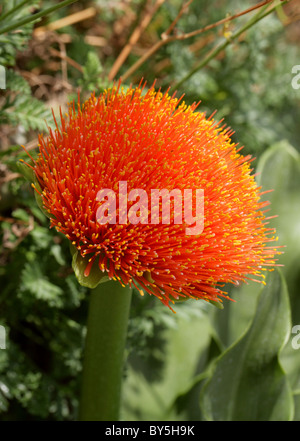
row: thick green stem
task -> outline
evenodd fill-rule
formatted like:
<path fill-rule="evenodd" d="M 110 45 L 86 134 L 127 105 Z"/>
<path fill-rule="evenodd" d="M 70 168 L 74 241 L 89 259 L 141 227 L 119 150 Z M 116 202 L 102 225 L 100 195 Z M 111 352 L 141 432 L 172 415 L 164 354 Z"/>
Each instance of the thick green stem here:
<path fill-rule="evenodd" d="M 83 367 L 82 394 L 79 419 L 83 421 L 117 421 L 119 417 L 120 400 L 123 371 L 124 353 L 131 298 L 131 288 L 121 286 L 118 282 L 110 281 L 100 284 L 91 291 L 87 328 L 86 342 Z"/>

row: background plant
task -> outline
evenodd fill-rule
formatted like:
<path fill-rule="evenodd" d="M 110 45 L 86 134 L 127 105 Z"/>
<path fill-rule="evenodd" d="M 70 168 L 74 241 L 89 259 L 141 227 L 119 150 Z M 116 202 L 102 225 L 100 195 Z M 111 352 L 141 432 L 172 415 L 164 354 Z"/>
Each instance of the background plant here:
<path fill-rule="evenodd" d="M 271 213 L 280 215 L 271 221 L 278 229 L 279 243 L 288 245 L 281 261 L 285 265 L 281 272 L 270 273 L 267 287 L 251 284 L 231 289 L 231 295 L 238 300 L 220 311 L 202 302 L 188 301 L 176 306 L 176 316 L 154 299 L 134 293 L 129 327 L 122 413 L 124 419 L 133 420 L 270 419 L 299 420 L 299 353 L 291 347 L 291 326 L 300 323 L 299 288 L 299 241 L 300 195 L 299 135 L 300 91 L 291 88 L 292 66 L 300 64 L 299 35 L 299 7 L 296 1 L 286 2 L 231 42 L 230 38 L 255 16 L 280 2 L 271 2 L 245 14 L 240 12 L 258 5 L 251 1 L 241 4 L 237 1 L 168 1 L 156 0 L 59 2 L 55 1 L 2 1 L 0 18 L 0 64 L 6 68 L 6 90 L 0 90 L 0 184 L 1 255 L 0 260 L 0 323 L 7 329 L 7 350 L 0 350 L 0 419 L 5 420 L 73 420 L 77 418 L 80 377 L 87 308 L 86 289 L 78 285 L 72 271 L 69 247 L 62 236 L 48 228 L 48 221 L 36 206 L 33 191 L 23 177 L 17 161 L 25 157 L 21 143 L 33 154 L 37 145 L 37 133 L 46 131 L 45 119 L 50 124 L 51 112 L 76 97 L 78 87 L 84 97 L 94 90 L 100 92 L 121 75 L 126 83 L 138 83 L 143 76 L 149 85 L 156 79 L 158 87 L 178 89 L 188 104 L 201 100 L 201 107 L 209 114 L 218 109 L 217 116 L 237 131 L 234 140 L 244 146 L 244 152 L 256 156 L 253 166 L 260 174 L 258 179 L 263 188 L 276 190 L 264 196 L 272 201 Z M 252 406 L 244 406 L 254 385 L 258 386 Z M 214 50 L 225 43 L 226 48 L 210 58 Z M 258 401 L 264 410 L 253 414 Z M 187 81 L 181 81 L 202 64 Z M 229 395 L 228 385 L 239 393 Z M 174 38 L 165 45 L 160 42 L 167 38 Z M 227 363 L 235 359 L 234 368 Z M 199 31 L 212 24 L 206 32 Z M 236 365 L 244 368 L 237 372 Z"/>

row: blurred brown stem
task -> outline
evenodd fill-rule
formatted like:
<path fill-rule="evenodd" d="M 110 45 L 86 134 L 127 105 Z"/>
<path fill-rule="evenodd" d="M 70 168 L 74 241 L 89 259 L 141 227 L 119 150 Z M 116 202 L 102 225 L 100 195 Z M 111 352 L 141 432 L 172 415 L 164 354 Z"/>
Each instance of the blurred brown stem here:
<path fill-rule="evenodd" d="M 185 11 L 187 7 L 193 0 L 189 0 L 188 2 L 183 5 L 177 16 L 168 29 L 162 34 L 161 39 L 156 43 L 138 60 L 122 75 L 122 79 L 125 80 L 131 75 L 148 59 L 163 46 L 171 42 L 185 40 L 205 32 L 223 24 L 227 23 L 237 18 L 273 2 L 275 0 L 266 0 L 262 1 L 256 5 L 249 8 L 243 11 L 230 16 L 228 16 L 216 22 L 206 26 L 202 28 L 188 33 L 177 35 L 170 35 L 173 30 L 179 19 Z"/>
<path fill-rule="evenodd" d="M 291 0 L 280 0 L 281 3 L 275 0 L 274 5 L 270 8 L 268 8 L 268 2 L 266 2 L 260 10 L 245 24 L 237 31 L 225 39 L 221 44 L 216 46 L 202 61 L 198 64 L 183 78 L 178 82 L 172 86 L 171 90 L 174 90 L 174 88 L 178 88 L 193 75 L 207 64 L 220 53 L 230 44 L 242 34 L 253 26 L 259 21 L 274 11 L 279 5 L 288 3 Z"/>
<path fill-rule="evenodd" d="M 155 4 L 154 4 L 153 8 L 149 9 L 144 16 L 139 24 L 134 30 L 130 37 L 129 41 L 123 49 L 115 61 L 109 73 L 108 78 L 109 80 L 113 80 L 120 68 L 127 58 L 131 51 L 133 46 L 135 45 L 144 30 L 148 25 L 158 9 L 164 2 L 166 0 L 156 0 Z M 146 5 L 149 6 L 149 0 Z"/>

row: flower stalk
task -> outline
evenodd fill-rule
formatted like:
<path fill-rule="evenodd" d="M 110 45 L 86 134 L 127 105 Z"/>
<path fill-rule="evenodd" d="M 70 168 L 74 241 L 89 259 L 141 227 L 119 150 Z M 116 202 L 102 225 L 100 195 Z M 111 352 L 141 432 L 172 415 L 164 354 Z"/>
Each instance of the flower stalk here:
<path fill-rule="evenodd" d="M 129 285 L 122 287 L 118 281 L 109 281 L 100 284 L 90 292 L 90 299 L 85 350 L 83 366 L 82 391 L 79 416 L 80 421 L 117 421 L 119 417 L 122 378 L 123 374 L 124 353 L 132 291 Z"/>

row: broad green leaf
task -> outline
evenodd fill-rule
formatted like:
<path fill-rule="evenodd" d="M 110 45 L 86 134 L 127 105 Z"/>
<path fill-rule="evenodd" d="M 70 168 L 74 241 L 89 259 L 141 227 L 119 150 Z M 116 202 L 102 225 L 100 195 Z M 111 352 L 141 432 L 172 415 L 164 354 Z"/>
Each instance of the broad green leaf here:
<path fill-rule="evenodd" d="M 270 220 L 270 227 L 275 227 L 279 238 L 278 244 L 287 246 L 283 249 L 284 254 L 280 256 L 279 263 L 284 264 L 282 271 L 286 279 L 290 297 L 292 318 L 293 325 L 300 325 L 300 298 L 299 293 L 300 271 L 300 154 L 287 141 L 283 141 L 271 147 L 263 154 L 258 164 L 258 183 L 263 186 L 263 190 L 273 189 L 273 192 L 263 195 L 262 199 L 271 201 L 269 216 L 278 215 L 278 217 Z M 293 388 L 300 389 L 300 351 L 295 350 L 292 345 L 292 341 L 293 335 L 290 335 L 290 340 L 284 349 L 281 355 L 281 361 L 289 376 L 289 380 Z"/>
<path fill-rule="evenodd" d="M 203 414 L 206 420 L 236 421 L 245 420 L 249 421 L 268 420 L 291 420 L 293 416 L 293 399 L 287 377 L 278 360 L 278 356 L 290 333 L 290 313 L 288 292 L 283 278 L 278 271 L 274 271 L 267 279 L 267 284 L 263 289 L 259 297 L 256 313 L 250 326 L 243 336 L 235 343 L 226 350 L 222 354 L 217 360 L 212 374 L 203 387 L 200 401 Z"/>
<path fill-rule="evenodd" d="M 228 347 L 241 337 L 241 335 L 245 332 L 254 316 L 256 307 L 257 299 L 261 290 L 262 285 L 260 283 L 253 281 L 248 281 L 237 287 L 232 285 L 227 285 L 225 290 L 228 292 L 230 297 L 233 301 L 228 301 L 224 302 L 224 309 L 220 311 L 216 310 L 212 311 L 212 318 L 213 326 L 224 348 Z"/>
<path fill-rule="evenodd" d="M 270 220 L 270 227 L 276 228 L 279 241 L 273 245 L 288 245 L 281 250 L 285 253 L 279 256 L 279 263 L 285 265 L 282 269 L 288 284 L 288 290 L 293 298 L 292 311 L 293 316 L 300 314 L 300 304 L 298 292 L 298 283 L 300 263 L 300 236 L 297 232 L 300 225 L 300 168 L 299 153 L 284 141 L 271 147 L 262 155 L 257 168 L 257 179 L 258 185 L 262 186 L 262 191 L 274 190 L 262 196 L 261 200 L 269 200 L 272 204 L 267 208 L 271 210 L 266 216 L 279 215 L 275 218 Z M 224 346 L 228 347 L 238 339 L 248 326 L 254 315 L 256 302 L 262 285 L 251 281 L 247 284 L 241 284 L 238 288 L 230 285 L 225 288 L 234 302 L 226 302 L 224 311 L 214 311 L 214 325 Z M 299 308 L 296 304 L 293 308 L 294 302 L 299 302 Z"/>
<path fill-rule="evenodd" d="M 162 342 L 156 354 L 156 364 L 146 363 L 143 359 L 133 355 L 126 372 L 126 377 L 123 387 L 123 396 L 122 419 L 129 421 L 137 420 L 154 421 L 168 421 L 178 419 L 178 410 L 174 405 L 176 399 L 190 389 L 195 383 L 195 377 L 199 372 L 199 360 L 209 344 L 212 330 L 210 326 L 208 315 L 200 311 L 201 303 L 197 304 L 194 309 L 199 308 L 197 315 L 188 317 L 180 314 L 180 310 L 185 304 L 176 307 L 177 312 L 175 316 L 176 327 L 166 328 L 161 336 Z M 181 412 L 180 420 L 187 419 L 187 412 Z"/>
<path fill-rule="evenodd" d="M 300 390 L 299 390 L 294 393 L 295 410 L 294 421 L 300 421 Z"/>
<path fill-rule="evenodd" d="M 258 175 L 257 180 L 263 191 L 268 190 L 274 190 L 262 196 L 262 200 L 268 200 L 271 204 L 268 216 L 272 216 L 277 215 L 278 217 L 270 220 L 269 227 L 276 228 L 278 237 L 278 244 L 287 247 L 283 249 L 284 254 L 279 259 L 279 263 L 284 265 L 282 270 L 285 275 L 291 300 L 292 315 L 296 322 L 300 324 L 300 302 L 299 291 L 300 267 L 300 155 L 288 142 L 283 141 L 271 147 L 262 155 L 257 168 Z"/>
<path fill-rule="evenodd" d="M 189 385 L 183 393 L 179 393 L 171 407 L 171 411 L 176 415 L 176 420 L 198 421 L 203 419 L 202 417 L 199 400 L 199 396 L 202 387 L 206 379 L 210 377 L 212 367 L 216 358 L 221 354 L 221 346 L 219 340 L 216 335 L 212 331 L 210 342 L 202 353 L 198 365 L 198 370 L 200 373 L 194 377 Z"/>
<path fill-rule="evenodd" d="M 282 352 L 280 356 L 280 361 L 284 369 L 288 373 L 289 382 L 294 392 L 300 388 L 300 355 L 299 338 L 294 332 L 294 326 L 291 326 L 290 333 L 290 337 Z"/>

